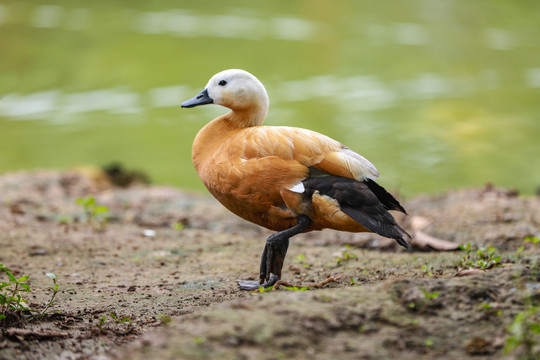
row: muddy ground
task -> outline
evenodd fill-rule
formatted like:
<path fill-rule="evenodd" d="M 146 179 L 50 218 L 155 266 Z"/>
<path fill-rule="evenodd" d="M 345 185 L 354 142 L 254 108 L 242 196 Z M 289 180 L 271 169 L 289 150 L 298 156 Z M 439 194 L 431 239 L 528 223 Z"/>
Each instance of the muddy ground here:
<path fill-rule="evenodd" d="M 235 279 L 255 279 L 264 240 L 271 233 L 233 216 L 210 197 L 161 186 L 136 185 L 128 188 L 113 187 L 100 171 L 68 172 L 41 171 L 0 175 L 0 261 L 18 277 L 29 274 L 30 293 L 22 293 L 33 310 L 43 310 L 51 295 L 52 280 L 45 273 L 58 274 L 59 292 L 54 303 L 43 316 L 25 321 L 16 317 L 1 326 L 0 359 L 434 359 L 480 359 L 534 357 L 539 355 L 540 337 L 535 331 L 540 315 L 534 308 L 540 304 L 539 246 L 522 240 L 528 236 L 540 236 L 540 197 L 520 197 L 513 192 L 490 187 L 403 200 L 410 215 L 398 219 L 413 236 L 414 251 L 404 252 L 391 241 L 372 234 L 353 234 L 328 231 L 299 235 L 292 240 L 284 269 L 284 279 L 298 287 L 333 280 L 319 288 L 248 293 L 237 290 Z M 461 270 L 479 265 L 473 251 L 471 255 L 472 266 L 459 265 L 465 251 L 425 251 L 432 247 L 449 249 L 470 242 L 474 248 L 493 245 L 501 257 L 496 267 L 467 276 L 456 276 Z M 97 204 L 107 206 L 109 220 L 105 223 L 98 213 L 89 219 L 75 198 L 93 195 Z M 508 354 L 502 350 L 508 341 L 515 341 L 517 348 Z M 0 282 L 8 279 L 0 272 Z"/>

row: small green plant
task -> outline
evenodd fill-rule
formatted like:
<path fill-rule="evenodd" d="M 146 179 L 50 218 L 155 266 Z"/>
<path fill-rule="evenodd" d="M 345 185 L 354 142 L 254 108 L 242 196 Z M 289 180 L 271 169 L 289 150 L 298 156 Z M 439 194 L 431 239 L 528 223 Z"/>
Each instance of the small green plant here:
<path fill-rule="evenodd" d="M 172 320 L 171 316 L 164 314 L 160 314 L 159 313 L 158 318 L 161 323 L 161 324 L 166 325 L 172 322 Z"/>
<path fill-rule="evenodd" d="M 462 255 L 459 261 L 460 268 L 461 267 L 468 267 L 473 263 L 470 259 L 470 255 L 472 252 L 471 243 L 469 242 L 465 245 L 461 245 L 460 244 L 459 249 L 465 251 L 465 254 Z"/>
<path fill-rule="evenodd" d="M 403 303 L 409 310 L 420 313 L 429 313 L 438 308 L 440 309 L 441 303 L 438 299 L 441 293 L 439 291 L 431 292 L 427 290 L 422 287 L 417 287 L 422 293 L 423 297 L 421 296 L 415 295 L 409 298 L 406 302 L 404 301 Z"/>
<path fill-rule="evenodd" d="M 105 229 L 108 219 L 109 209 L 105 206 L 97 204 L 95 198 L 92 196 L 86 196 L 88 197 L 77 198 L 76 201 L 77 204 L 83 206 L 86 219 L 87 223 L 91 225 L 93 229 L 97 231 L 101 231 Z"/>
<path fill-rule="evenodd" d="M 490 246 L 487 248 L 481 248 L 477 250 L 478 259 L 474 265 L 476 267 L 485 270 L 495 267 L 499 265 L 501 260 L 501 256 L 497 254 L 497 250 L 494 246 Z"/>
<path fill-rule="evenodd" d="M 427 265 L 423 265 L 421 268 L 421 269 L 424 273 L 426 275 L 429 277 L 433 277 L 434 275 L 433 273 Z"/>
<path fill-rule="evenodd" d="M 111 312 L 109 315 L 117 324 L 124 323 L 132 324 L 132 320 L 128 317 L 125 316 L 121 317 L 117 317 L 115 313 Z"/>
<path fill-rule="evenodd" d="M 351 247 L 347 244 L 343 250 L 342 248 L 341 254 L 335 258 L 336 264 L 338 266 L 339 266 L 344 262 L 354 259 L 357 259 L 358 257 L 357 255 L 352 253 L 349 251 Z"/>
<path fill-rule="evenodd" d="M 538 247 L 540 243 L 540 239 L 538 237 L 534 236 L 526 236 L 523 241 L 525 242 L 529 242 L 533 244 L 536 248 Z"/>
<path fill-rule="evenodd" d="M 194 343 L 198 345 L 205 343 L 206 339 L 205 337 L 200 336 L 196 336 L 192 338 L 193 342 Z"/>
<path fill-rule="evenodd" d="M 538 351 L 538 347 L 540 344 L 540 322 L 537 315 L 540 314 L 540 307 L 536 306 L 529 306 L 525 310 L 517 314 L 514 318 L 512 323 L 506 329 L 509 336 L 506 341 L 503 351 L 506 355 L 520 348 L 521 349 L 521 353 L 518 359 L 538 359 L 540 355 L 540 351 Z"/>
<path fill-rule="evenodd" d="M 40 312 L 40 315 L 42 315 L 46 313 L 46 312 L 50 307 L 52 305 L 55 303 L 55 298 L 57 294 L 59 291 L 59 286 L 57 282 L 58 276 L 53 273 L 47 273 L 46 276 L 50 278 L 53 282 L 53 286 L 48 288 L 52 293 L 51 297 L 47 303 L 45 308 Z"/>
<path fill-rule="evenodd" d="M 71 217 L 65 216 L 64 215 L 62 216 L 57 217 L 56 221 L 60 224 L 63 225 L 67 225 L 71 223 L 72 221 Z"/>
<path fill-rule="evenodd" d="M 532 243 L 534 247 L 534 248 L 538 248 L 540 243 L 540 239 L 538 237 L 534 236 L 527 236 L 523 238 L 523 244 L 517 249 L 515 253 L 515 257 L 516 259 L 520 259 L 526 248 L 526 243 Z"/>
<path fill-rule="evenodd" d="M 311 265 L 307 263 L 306 262 L 305 255 L 303 254 L 301 254 L 296 256 L 295 255 L 294 260 L 295 262 L 307 268 L 311 267 Z"/>
<path fill-rule="evenodd" d="M 60 287 L 58 283 L 58 279 L 59 275 L 55 275 L 54 273 L 46 273 L 45 275 L 52 280 L 53 284 L 52 286 L 47 288 L 51 293 L 51 297 L 46 303 L 44 309 L 40 311 L 32 309 L 28 309 L 33 313 L 36 313 L 29 319 L 32 320 L 41 317 L 47 314 L 50 307 L 56 303 L 57 297 L 58 292 L 59 294 Z M 67 289 L 65 291 L 71 291 L 74 289 Z"/>
<path fill-rule="evenodd" d="M 45 275 L 53 281 L 53 286 L 46 288 L 51 291 L 51 298 L 46 302 L 45 307 L 41 311 L 30 308 L 27 304 L 27 300 L 22 297 L 20 293 L 23 292 L 31 292 L 29 285 L 26 283 L 30 276 L 23 276 L 17 279 L 12 273 L 12 270 L 9 269 L 0 264 L 0 273 L 5 273 L 10 281 L 6 282 L 0 282 L 0 320 L 5 319 L 7 314 L 10 312 L 26 312 L 29 314 L 35 314 L 31 316 L 27 316 L 27 320 L 31 321 L 39 317 L 46 315 L 51 306 L 56 303 L 56 297 L 59 292 L 58 276 L 52 273 L 48 273 Z"/>
<path fill-rule="evenodd" d="M 125 316 L 121 317 L 117 316 L 114 312 L 110 312 L 109 315 L 116 325 L 125 324 L 127 324 L 127 332 L 129 332 L 134 329 L 133 328 L 133 323 L 131 318 Z M 105 331 L 104 326 L 106 323 L 108 319 L 106 315 L 105 315 L 101 317 L 99 321 L 96 325 L 102 333 Z"/>
<path fill-rule="evenodd" d="M 177 222 L 173 224 L 173 228 L 176 230 L 183 230 L 185 226 L 184 225 L 182 222 Z"/>
<path fill-rule="evenodd" d="M 349 277 L 349 282 L 351 286 L 353 286 L 357 284 L 358 282 L 358 278 L 356 277 L 351 277 L 350 279 Z"/>
<path fill-rule="evenodd" d="M 440 292 L 435 292 L 431 293 L 428 291 L 420 287 L 420 289 L 424 295 L 425 298 L 430 300 L 435 299 L 440 295 Z"/>
<path fill-rule="evenodd" d="M 0 282 L 0 321 L 6 318 L 9 312 L 19 312 L 28 311 L 27 300 L 22 297 L 20 293 L 23 292 L 30 292 L 30 286 L 26 283 L 30 276 L 24 276 L 17 278 L 14 276 L 11 269 L 7 268 L 2 264 L 0 264 L 0 273 L 4 273 L 9 280 Z"/>
<path fill-rule="evenodd" d="M 500 316 L 502 315 L 502 311 L 500 310 L 496 310 L 491 303 L 487 302 L 483 302 L 477 306 L 483 312 L 486 317 L 493 315 Z"/>
<path fill-rule="evenodd" d="M 105 323 L 107 319 L 107 317 L 106 316 L 102 316 L 99 321 L 97 325 L 97 326 L 101 332 L 102 330 L 103 332 L 103 326 Z"/>
<path fill-rule="evenodd" d="M 492 246 L 485 248 L 484 247 L 477 249 L 475 253 L 469 241 L 466 245 L 460 245 L 459 248 L 465 252 L 459 260 L 459 266 L 463 268 L 472 268 L 486 270 L 499 266 L 501 261 L 501 256 L 497 254 L 497 249 Z"/>

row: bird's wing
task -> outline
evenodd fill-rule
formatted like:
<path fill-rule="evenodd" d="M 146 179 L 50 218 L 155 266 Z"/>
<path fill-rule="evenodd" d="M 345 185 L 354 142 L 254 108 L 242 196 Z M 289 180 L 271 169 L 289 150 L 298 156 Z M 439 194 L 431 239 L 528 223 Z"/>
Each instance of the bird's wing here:
<path fill-rule="evenodd" d="M 299 163 L 309 168 L 314 168 L 325 173 L 363 181 L 367 179 L 376 180 L 379 174 L 374 165 L 364 157 L 351 150 L 336 140 L 316 132 L 299 128 L 280 126 L 262 126 L 245 129 L 241 158 L 246 159 L 260 158 L 268 156 L 275 156 L 285 160 L 295 160 Z"/>

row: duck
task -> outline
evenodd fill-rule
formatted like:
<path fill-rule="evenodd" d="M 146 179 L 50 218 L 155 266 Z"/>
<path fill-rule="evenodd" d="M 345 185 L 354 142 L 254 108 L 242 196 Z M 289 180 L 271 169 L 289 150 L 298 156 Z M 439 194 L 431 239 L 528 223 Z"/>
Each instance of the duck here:
<path fill-rule="evenodd" d="M 196 135 L 192 147 L 192 161 L 201 180 L 211 194 L 226 208 L 243 219 L 274 231 L 267 239 L 262 253 L 258 281 L 238 280 L 239 289 L 250 291 L 271 287 L 281 280 L 283 266 L 291 237 L 301 233 L 326 229 L 350 232 L 372 232 L 387 238 L 394 238 L 403 248 L 410 249 L 409 235 L 396 221 L 389 210 L 407 213 L 398 200 L 376 182 L 379 173 L 374 165 L 364 157 L 338 141 L 312 130 L 286 126 L 263 126 L 269 107 L 269 97 L 261 81 L 249 72 L 239 69 L 231 69 L 222 71 L 211 77 L 203 91 L 181 104 L 182 109 L 211 104 L 221 105 L 231 110 L 206 124 Z"/>

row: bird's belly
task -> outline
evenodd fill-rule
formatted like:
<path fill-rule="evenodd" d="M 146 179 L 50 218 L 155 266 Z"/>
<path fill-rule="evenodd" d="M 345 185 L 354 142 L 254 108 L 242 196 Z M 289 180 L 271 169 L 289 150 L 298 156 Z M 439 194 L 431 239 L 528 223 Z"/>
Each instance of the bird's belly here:
<path fill-rule="evenodd" d="M 267 191 L 252 191 L 247 193 L 234 191 L 222 192 L 209 188 L 214 197 L 230 211 L 246 220 L 272 230 L 280 231 L 293 227 L 297 222 L 297 214 L 303 214 L 308 215 L 312 221 L 307 231 L 329 229 L 351 232 L 370 232 L 366 228 L 341 211 L 338 203 L 325 196 L 316 195 L 310 199 L 301 198 L 303 194 L 293 194 L 289 192 L 289 195 L 301 197 L 296 202 L 297 206 L 293 205 L 290 201 L 282 202 L 282 198 L 275 197 L 275 202 L 271 202 L 273 197 L 269 196 Z"/>
<path fill-rule="evenodd" d="M 245 194 L 239 194 L 235 192 L 229 193 L 218 192 L 214 189 L 208 188 L 214 197 L 224 206 L 230 211 L 243 219 L 272 230 L 281 231 L 289 228 L 293 226 L 297 223 L 296 215 L 283 204 L 276 204 L 271 201 L 262 194 L 254 192 Z"/>
<path fill-rule="evenodd" d="M 215 198 L 233 213 L 249 221 L 272 230 L 281 231 L 294 226 L 297 222 L 296 214 L 287 207 L 281 195 L 281 191 L 290 187 L 305 177 L 307 173 L 307 168 L 300 164 L 291 160 L 284 160 L 272 156 L 247 160 L 236 158 L 221 159 L 217 153 L 215 158 L 210 158 L 200 166 L 197 170 L 202 181 Z"/>

